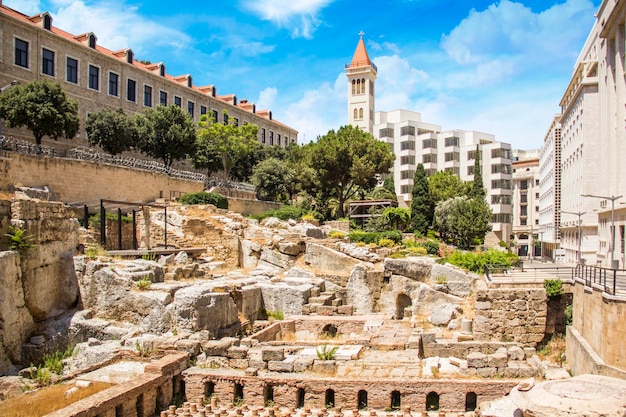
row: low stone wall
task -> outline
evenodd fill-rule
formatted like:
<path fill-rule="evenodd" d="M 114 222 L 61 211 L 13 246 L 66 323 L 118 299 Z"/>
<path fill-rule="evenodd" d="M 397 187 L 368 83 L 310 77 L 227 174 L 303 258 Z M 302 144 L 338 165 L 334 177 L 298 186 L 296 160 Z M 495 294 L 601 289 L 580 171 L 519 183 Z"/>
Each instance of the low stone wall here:
<path fill-rule="evenodd" d="M 269 210 L 273 210 L 278 209 L 283 206 L 283 204 L 272 202 L 233 197 L 228 196 L 228 210 L 245 215 L 243 216 L 257 215 Z"/>
<path fill-rule="evenodd" d="M 151 363 L 145 367 L 144 374 L 136 377 L 131 380 L 114 386 L 75 403 L 67 407 L 48 414 L 43 417 L 122 417 L 153 416 L 166 409 L 175 395 L 182 395 L 181 373 L 189 366 L 189 359 L 187 353 L 176 353 L 165 356 L 161 359 Z"/>
<path fill-rule="evenodd" d="M 546 293 L 544 288 L 527 289 L 519 288 L 486 288 L 486 284 L 482 283 L 478 287 L 476 293 L 474 324 L 474 340 L 496 340 L 519 343 L 530 346 L 534 346 L 543 340 L 546 332 L 547 310 Z"/>
<path fill-rule="evenodd" d="M 573 288 L 573 327 L 578 335 L 587 343 L 589 348 L 585 348 L 577 342 L 573 332 L 568 331 L 567 346 L 568 361 L 571 365 L 573 373 L 577 375 L 586 372 L 593 368 L 600 369 L 597 365 L 585 365 L 589 360 L 574 361 L 570 358 L 582 358 L 591 354 L 583 351 L 595 352 L 601 361 L 593 360 L 601 365 L 616 368 L 622 372 L 626 372 L 626 350 L 623 345 L 626 338 L 626 328 L 624 324 L 626 320 L 626 298 L 613 296 L 604 292 L 602 287 L 593 284 L 590 288 L 581 280 L 577 279 Z M 597 370 L 599 374 L 608 375 L 608 373 Z"/>
<path fill-rule="evenodd" d="M 342 231 L 343 232 L 347 234 L 350 230 L 350 223 L 347 221 L 324 221 L 323 225 L 332 230 Z"/>
<path fill-rule="evenodd" d="M 186 398 L 216 396 L 218 404 L 230 404 L 239 396 L 248 406 L 263 406 L 270 397 L 276 406 L 295 407 L 300 401 L 302 406 L 313 408 L 324 408 L 330 405 L 336 409 L 356 409 L 364 399 L 366 403 L 360 405 L 372 409 L 383 409 L 391 407 L 392 393 L 399 397 L 400 406 L 404 409 L 408 407 L 413 410 L 426 410 L 428 394 L 434 393 L 439 396 L 439 406 L 441 410 L 458 412 L 465 411 L 466 397 L 470 392 L 476 394 L 478 403 L 499 398 L 507 394 L 520 381 L 510 380 L 448 380 L 444 379 L 386 380 L 377 379 L 373 380 L 326 378 L 303 375 L 266 375 L 258 377 L 232 373 L 229 374 L 219 370 L 193 368 L 183 371 Z M 335 401 L 328 405 L 330 391 Z"/>
<path fill-rule="evenodd" d="M 422 333 L 421 338 L 423 353 L 423 357 L 452 357 L 464 359 L 472 352 L 479 352 L 485 354 L 492 354 L 502 347 L 507 348 L 518 345 L 515 343 L 493 342 L 463 341 L 459 342 L 449 341 L 436 341 L 436 333 Z"/>
<path fill-rule="evenodd" d="M 295 334 L 295 321 L 289 320 L 282 321 L 276 322 L 264 329 L 253 335 L 251 338 L 261 343 L 265 342 L 269 342 L 279 340 L 285 336 L 289 334 Z"/>
<path fill-rule="evenodd" d="M 172 193 L 179 194 L 202 191 L 204 183 L 170 178 L 163 174 L 92 162 L 5 152 L 4 156 L 10 158 L 9 162 L 5 159 L 0 166 L 0 172 L 6 171 L 6 178 L 0 185 L 7 183 L 3 188 L 10 184 L 32 187 L 48 186 L 63 202 L 70 202 L 92 200 L 103 198 L 133 201 L 153 201 L 158 198 L 168 198 Z"/>

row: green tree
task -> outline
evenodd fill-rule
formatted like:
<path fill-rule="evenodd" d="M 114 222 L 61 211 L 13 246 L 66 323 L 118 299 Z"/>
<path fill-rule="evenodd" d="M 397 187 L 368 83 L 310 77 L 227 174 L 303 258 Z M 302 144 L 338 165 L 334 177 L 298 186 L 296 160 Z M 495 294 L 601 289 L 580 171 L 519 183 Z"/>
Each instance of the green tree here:
<path fill-rule="evenodd" d="M 426 236 L 426 234 L 433 221 L 434 211 L 434 206 L 429 188 L 429 183 L 422 163 L 419 163 L 416 168 L 413 181 L 411 208 L 410 214 L 411 216 L 411 225 L 414 231 L 418 232 Z"/>
<path fill-rule="evenodd" d="M 387 224 L 393 229 L 401 230 L 405 230 L 409 223 L 411 219 L 411 212 L 408 208 L 393 207 L 389 207 L 383 210 L 382 217 Z"/>
<path fill-rule="evenodd" d="M 472 184 L 471 192 L 469 194 L 470 197 L 475 198 L 479 198 L 484 199 L 486 196 L 486 190 L 483 184 L 481 167 L 480 160 L 480 154 L 479 147 L 477 144 L 476 147 L 473 173 L 474 177 Z"/>
<path fill-rule="evenodd" d="M 371 135 L 354 126 L 349 125 L 341 127 L 338 131 L 331 130 L 325 135 L 318 138 L 317 142 L 305 146 L 308 156 L 308 162 L 314 173 L 310 180 L 309 186 L 311 194 L 316 195 L 322 206 L 326 206 L 328 201 L 332 196 L 338 200 L 336 217 L 343 217 L 345 213 L 344 208 L 346 202 L 362 190 L 366 192 L 373 189 L 376 185 L 378 175 L 387 173 L 393 165 L 394 157 L 387 144 L 377 140 Z"/>
<path fill-rule="evenodd" d="M 207 154 L 214 151 L 219 157 L 224 179 L 229 181 L 232 168 L 242 159 L 252 152 L 259 145 L 257 139 L 258 126 L 251 124 L 245 124 L 241 126 L 234 125 L 234 121 L 224 124 L 211 119 L 206 115 L 203 115 L 198 124 L 199 129 L 197 143 L 197 148 L 200 154 Z M 202 161 L 194 158 L 194 165 L 197 167 L 202 167 Z"/>
<path fill-rule="evenodd" d="M 432 202 L 435 207 L 439 203 L 454 197 L 468 195 L 470 184 L 462 181 L 450 171 L 439 171 L 428 178 L 428 184 Z"/>
<path fill-rule="evenodd" d="M 261 161 L 254 167 L 251 179 L 252 184 L 256 187 L 257 195 L 259 199 L 274 201 L 286 200 L 291 198 L 291 193 L 293 189 L 294 175 L 290 167 L 282 161 L 275 157 L 271 157 Z"/>
<path fill-rule="evenodd" d="M 189 114 L 176 105 L 170 105 L 147 109 L 141 114 L 136 114 L 135 119 L 140 137 L 138 144 L 140 150 L 146 154 L 162 161 L 169 168 L 175 160 L 182 160 L 188 155 L 193 155 L 195 148 L 196 134 L 194 124 Z"/>
<path fill-rule="evenodd" d="M 286 148 L 279 146 L 263 146 L 259 144 L 253 147 L 252 151 L 239 160 L 231 170 L 230 173 L 231 178 L 237 181 L 245 182 L 250 181 L 252 176 L 254 167 L 259 163 L 269 158 L 275 158 L 280 160 L 284 160 L 288 152 L 288 148 L 295 145 L 291 145 Z M 221 161 L 220 163 L 220 170 L 221 168 Z"/>
<path fill-rule="evenodd" d="M 86 123 L 87 140 L 90 145 L 95 146 L 99 146 L 106 152 L 112 155 L 120 154 L 129 149 L 137 143 L 139 137 L 137 128 L 134 119 L 125 114 L 122 109 L 115 110 L 106 108 L 98 112 L 89 114 Z"/>
<path fill-rule="evenodd" d="M 443 238 L 450 240 L 461 248 L 468 249 L 472 247 L 476 241 L 483 242 L 487 232 L 491 230 L 491 222 L 492 213 L 490 208 L 484 199 L 470 198 L 466 196 L 462 196 L 449 199 L 437 205 L 435 212 L 435 227 Z"/>
<path fill-rule="evenodd" d="M 76 102 L 68 97 L 59 84 L 43 80 L 15 86 L 0 93 L 0 118 L 5 119 L 7 127 L 20 127 L 24 126 L 33 133 L 37 145 L 41 145 L 42 137 L 47 136 L 55 140 L 62 138 L 72 139 L 78 132 L 79 128 L 78 107 Z"/>

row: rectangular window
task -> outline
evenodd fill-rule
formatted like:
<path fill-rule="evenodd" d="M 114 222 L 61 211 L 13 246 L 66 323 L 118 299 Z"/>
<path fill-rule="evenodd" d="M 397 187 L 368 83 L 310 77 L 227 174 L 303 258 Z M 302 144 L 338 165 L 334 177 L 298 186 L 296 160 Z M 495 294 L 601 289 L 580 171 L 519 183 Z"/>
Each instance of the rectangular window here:
<path fill-rule="evenodd" d="M 392 128 L 384 128 L 379 130 L 379 138 L 385 138 L 383 137 L 393 138 L 394 136 L 394 132 Z"/>
<path fill-rule="evenodd" d="M 491 189 L 505 189 L 510 190 L 511 188 L 511 181 L 509 180 L 492 180 L 491 185 Z"/>
<path fill-rule="evenodd" d="M 473 175 L 474 173 L 474 166 L 472 165 L 467 167 L 467 175 Z"/>
<path fill-rule="evenodd" d="M 493 149 L 491 152 L 491 156 L 492 158 L 496 158 L 511 159 L 511 151 L 508 149 L 503 149 L 499 148 L 501 149 Z"/>
<path fill-rule="evenodd" d="M 16 38 L 15 41 L 15 65 L 22 66 L 20 67 L 28 68 L 29 42 Z"/>
<path fill-rule="evenodd" d="M 425 154 L 422 156 L 423 162 L 424 163 L 437 163 L 437 154 Z"/>
<path fill-rule="evenodd" d="M 66 81 L 69 82 L 77 84 L 78 82 L 78 60 L 75 59 L 70 57 L 66 57 Z"/>
<path fill-rule="evenodd" d="M 507 174 L 511 174 L 512 170 L 511 166 L 506 164 L 497 164 L 491 166 L 491 170 L 492 174 L 499 173 Z"/>
<path fill-rule="evenodd" d="M 212 120 L 213 122 L 217 122 L 218 118 L 218 111 L 216 110 L 212 110 Z"/>
<path fill-rule="evenodd" d="M 127 100 L 133 102 L 137 101 L 136 100 L 136 81 L 128 78 L 127 83 Z"/>
<path fill-rule="evenodd" d="M 415 127 L 413 126 L 405 126 L 401 128 L 401 136 L 404 136 L 409 135 L 414 136 L 415 134 Z"/>
<path fill-rule="evenodd" d="M 182 98 L 177 96 L 175 96 L 174 99 L 174 104 L 177 106 L 182 108 Z"/>
<path fill-rule="evenodd" d="M 527 218 L 520 218 L 520 226 L 526 226 L 527 224 Z"/>
<path fill-rule="evenodd" d="M 437 149 L 437 140 L 435 139 L 424 139 L 422 142 L 422 148 L 425 149 L 434 148 L 432 149 Z"/>
<path fill-rule="evenodd" d="M 119 93 L 119 75 L 115 73 L 111 72 L 109 72 L 109 95 L 117 97 Z"/>
<path fill-rule="evenodd" d="M 449 137 L 445 138 L 445 145 L 446 147 L 457 146 L 458 148 L 459 144 L 459 137 Z"/>
<path fill-rule="evenodd" d="M 470 161 L 470 160 L 474 160 L 476 156 L 476 151 L 475 149 L 467 152 L 467 160 Z M 479 154 L 481 160 L 483 159 L 482 156 L 482 152 L 481 150 Z"/>
<path fill-rule="evenodd" d="M 270 145 L 274 145 L 274 132 L 272 131 L 270 131 L 270 136 L 269 143 Z"/>
<path fill-rule="evenodd" d="M 415 142 L 413 141 L 405 141 L 401 142 L 401 150 L 415 150 Z"/>
<path fill-rule="evenodd" d="M 191 101 L 188 101 L 188 109 L 187 107 L 188 112 L 192 118 L 195 118 L 195 103 Z"/>
<path fill-rule="evenodd" d="M 526 217 L 528 214 L 527 206 L 521 206 L 520 209 L 520 216 Z"/>
<path fill-rule="evenodd" d="M 401 185 L 401 194 L 410 194 L 412 191 L 412 186 L 408 185 Z"/>
<path fill-rule="evenodd" d="M 263 128 L 261 130 L 261 143 L 265 144 L 266 142 L 266 130 L 267 129 Z"/>
<path fill-rule="evenodd" d="M 95 90 L 99 90 L 99 68 L 93 65 L 89 65 L 89 69 L 88 73 L 89 77 L 88 86 L 91 89 Z"/>
<path fill-rule="evenodd" d="M 511 223 L 511 216 L 510 214 L 500 213 L 496 213 L 498 214 L 493 214 L 492 221 L 492 223 Z M 535 240 L 537 239 L 536 237 Z"/>
<path fill-rule="evenodd" d="M 224 125 L 227 125 L 229 121 L 229 117 L 227 113 L 223 113 L 223 121 Z"/>
<path fill-rule="evenodd" d="M 528 195 L 526 194 L 521 194 L 520 197 L 520 203 L 527 203 L 528 201 Z"/>
<path fill-rule="evenodd" d="M 447 162 L 452 161 L 460 161 L 460 153 L 458 152 L 449 152 L 444 154 L 446 163 Z"/>
<path fill-rule="evenodd" d="M 426 176 L 430 177 L 431 176 L 436 174 L 437 173 L 437 169 L 435 168 L 430 168 L 432 169 L 427 169 L 425 170 Z"/>
<path fill-rule="evenodd" d="M 409 156 L 402 156 L 401 159 L 401 165 L 415 165 L 415 156 L 411 155 L 407 155 Z"/>
<path fill-rule="evenodd" d="M 201 105 L 200 108 L 200 115 L 203 115 L 207 114 L 207 107 L 203 105 Z"/>
<path fill-rule="evenodd" d="M 54 67 L 55 55 L 54 51 L 49 50 L 45 48 L 42 48 L 42 73 L 51 76 L 55 75 Z"/>
<path fill-rule="evenodd" d="M 165 106 L 167 105 L 168 93 L 165 91 L 161 90 L 160 92 L 159 99 L 159 104 Z"/>
<path fill-rule="evenodd" d="M 413 170 L 408 170 L 406 171 L 401 171 L 401 179 L 413 179 L 415 174 L 415 171 Z"/>
<path fill-rule="evenodd" d="M 144 85 L 144 106 L 148 107 L 152 107 L 152 87 L 147 85 Z"/>
<path fill-rule="evenodd" d="M 494 204 L 499 204 L 510 205 L 512 200 L 510 195 L 492 195 L 491 198 L 491 203 Z"/>
<path fill-rule="evenodd" d="M 451 172 L 453 175 L 458 176 L 460 175 L 460 169 L 457 167 L 447 167 L 449 168 L 445 168 L 446 173 L 447 172 Z"/>
<path fill-rule="evenodd" d="M 233 118 L 233 122 L 234 126 L 239 127 L 239 119 L 237 118 Z M 279 145 L 280 143 L 280 134 L 278 138 L 279 140 Z"/>
<path fill-rule="evenodd" d="M 528 188 L 528 181 L 526 180 L 521 180 L 520 183 L 520 189 L 523 190 L 527 190 Z"/>

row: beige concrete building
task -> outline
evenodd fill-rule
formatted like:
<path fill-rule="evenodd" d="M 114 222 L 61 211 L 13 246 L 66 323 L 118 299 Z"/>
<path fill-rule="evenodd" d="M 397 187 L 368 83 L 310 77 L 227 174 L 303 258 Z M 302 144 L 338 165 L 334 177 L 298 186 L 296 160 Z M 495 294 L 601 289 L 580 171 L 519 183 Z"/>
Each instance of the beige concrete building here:
<path fill-rule="evenodd" d="M 540 195 L 539 162 L 539 150 L 526 151 L 522 150 L 513 150 L 512 175 L 512 240 L 515 244 L 515 250 L 520 257 L 526 257 L 541 256 L 542 245 L 539 233 L 539 199 Z"/>
<path fill-rule="evenodd" d="M 259 126 L 259 142 L 266 145 L 284 146 L 297 142 L 297 131 L 273 118 L 272 111 L 256 109 L 255 104 L 245 100 L 239 100 L 235 94 L 219 95 L 214 85 L 196 86 L 190 74 L 174 75 L 168 74 L 164 62 L 144 64 L 135 58 L 132 49 L 112 51 L 97 43 L 97 34 L 89 33 L 74 35 L 52 25 L 52 15 L 46 12 L 33 16 L 27 16 L 2 4 L 0 0 L 0 37 L 2 44 L 0 51 L 0 87 L 9 86 L 15 82 L 24 84 L 36 80 L 49 80 L 59 83 L 69 96 L 77 101 L 83 128 L 86 115 L 106 107 L 120 108 L 129 113 L 139 112 L 146 108 L 174 104 L 184 108 L 196 121 L 205 113 L 219 121 L 231 120 L 237 123 L 253 123 Z M 29 139 L 33 136 L 27 131 L 6 129 L 3 133 L 22 136 Z M 73 141 L 71 145 L 86 145 L 84 128 Z"/>
<path fill-rule="evenodd" d="M 614 268 L 624 268 L 624 258 L 626 215 L 623 196 L 626 192 L 626 166 L 623 162 L 623 156 L 626 152 L 626 112 L 624 105 L 626 98 L 626 82 L 623 75 L 626 68 L 624 64 L 625 46 L 626 2 L 620 1 L 604 0 L 596 14 L 596 21 L 575 65 L 572 78 L 561 101 L 562 149 L 561 246 L 566 250 L 568 259 L 575 260 L 579 256 L 578 245 L 581 244 L 580 257 L 587 262 Z M 579 219 L 581 237 L 580 244 L 578 239 Z"/>

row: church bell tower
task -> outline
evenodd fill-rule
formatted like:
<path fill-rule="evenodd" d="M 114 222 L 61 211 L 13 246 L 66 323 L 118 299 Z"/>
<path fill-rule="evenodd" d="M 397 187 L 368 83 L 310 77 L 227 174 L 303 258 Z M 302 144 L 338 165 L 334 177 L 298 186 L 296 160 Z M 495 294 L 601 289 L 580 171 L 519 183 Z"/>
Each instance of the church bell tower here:
<path fill-rule="evenodd" d="M 377 68 L 370 59 L 363 40 L 363 32 L 359 32 L 360 38 L 350 64 L 345 65 L 345 69 L 348 80 L 348 116 L 349 124 L 360 128 L 373 135 L 375 105 L 374 92 L 375 81 L 377 74 Z"/>

